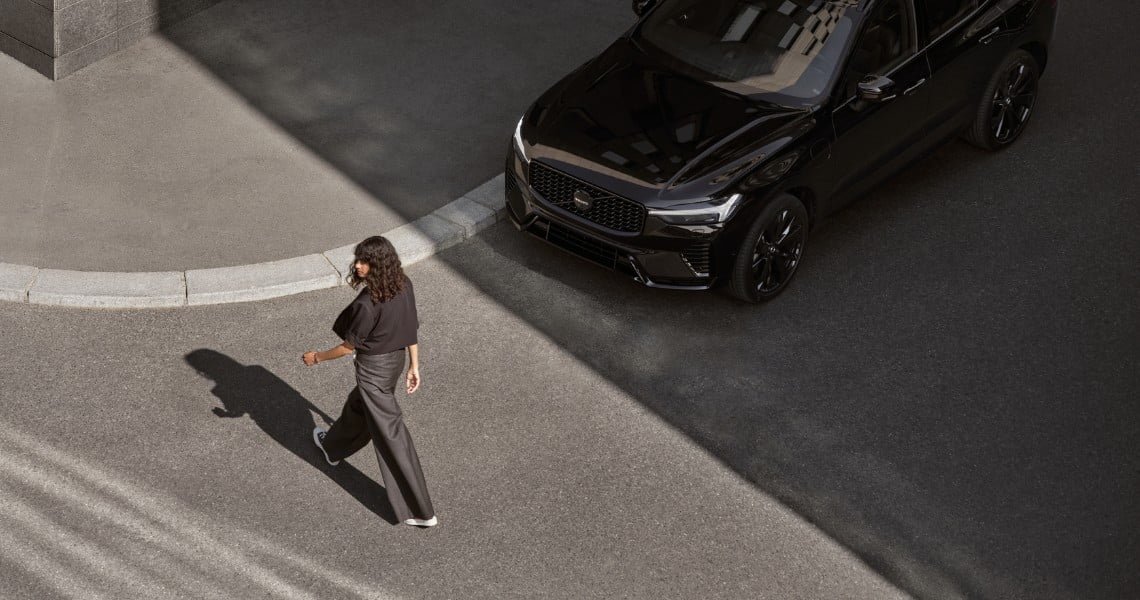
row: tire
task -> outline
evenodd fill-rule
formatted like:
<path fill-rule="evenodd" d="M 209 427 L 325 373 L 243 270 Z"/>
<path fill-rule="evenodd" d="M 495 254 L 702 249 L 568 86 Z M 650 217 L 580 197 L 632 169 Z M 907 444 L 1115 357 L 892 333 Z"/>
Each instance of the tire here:
<path fill-rule="evenodd" d="M 979 102 L 974 121 L 964 136 L 970 143 L 988 151 L 995 151 L 1009 146 L 1022 134 L 1032 114 L 1036 99 L 1040 68 L 1033 56 L 1023 50 L 1016 50 L 1006 57 L 990 79 Z"/>
<path fill-rule="evenodd" d="M 792 195 L 783 194 L 774 198 L 758 215 L 741 243 L 732 269 L 729 288 L 732 295 L 740 300 L 756 303 L 771 300 L 785 290 L 797 271 L 807 242 L 808 230 L 808 214 L 802 202 Z"/>

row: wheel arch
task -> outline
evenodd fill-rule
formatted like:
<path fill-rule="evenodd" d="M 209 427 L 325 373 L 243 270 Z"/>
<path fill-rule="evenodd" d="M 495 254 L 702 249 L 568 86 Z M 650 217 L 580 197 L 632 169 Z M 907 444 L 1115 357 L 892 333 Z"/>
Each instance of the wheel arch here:
<path fill-rule="evenodd" d="M 1044 72 L 1048 57 L 1048 51 L 1046 47 L 1039 42 L 1034 41 L 1025 44 L 1020 47 L 1020 49 L 1027 51 L 1035 60 L 1038 66 L 1038 70 L 1039 74 Z"/>
<path fill-rule="evenodd" d="M 804 205 L 808 215 L 808 220 L 809 230 L 814 228 L 817 218 L 816 207 L 817 209 L 816 194 L 810 187 L 800 185 L 788 189 L 783 192 L 793 196 L 800 200 Z"/>

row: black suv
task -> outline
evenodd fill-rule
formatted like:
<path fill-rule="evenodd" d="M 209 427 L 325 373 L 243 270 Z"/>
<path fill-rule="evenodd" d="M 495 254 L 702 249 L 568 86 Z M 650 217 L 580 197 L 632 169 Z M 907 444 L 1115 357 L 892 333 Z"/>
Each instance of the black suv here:
<path fill-rule="evenodd" d="M 632 3 L 640 20 L 615 43 L 545 92 L 519 120 L 506 161 L 506 198 L 511 220 L 521 229 L 591 261 L 625 272 L 648 286 L 703 290 L 724 281 L 736 297 L 754 302 L 770 299 L 785 289 L 800 263 L 811 226 L 938 143 L 960 134 L 980 147 L 996 151 L 1017 139 L 1032 114 L 1039 76 L 1046 65 L 1059 0 L 663 0 Z"/>

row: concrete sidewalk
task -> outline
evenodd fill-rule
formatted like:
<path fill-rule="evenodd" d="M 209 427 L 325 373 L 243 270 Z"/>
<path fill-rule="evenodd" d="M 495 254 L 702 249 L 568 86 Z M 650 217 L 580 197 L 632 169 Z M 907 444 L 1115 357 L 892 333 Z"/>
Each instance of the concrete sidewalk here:
<path fill-rule="evenodd" d="M 158 308 L 261 300 L 343 285 L 353 259 L 354 243 L 320 253 L 288 259 L 240 266 L 170 272 L 91 272 L 37 268 L 0 262 L 0 300 L 88 308 Z M 459 198 L 412 222 L 383 233 L 396 248 L 405 266 L 421 261 L 491 226 L 505 215 L 503 179 L 500 175 Z"/>
<path fill-rule="evenodd" d="M 6 56 L 0 56 L 0 263 L 47 269 L 92 272 L 181 272 L 273 262 L 317 254 L 417 221 L 499 174 L 508 140 L 518 114 L 550 84 L 602 49 L 635 20 L 627 4 L 597 1 L 522 7 L 507 2 L 473 3 L 430 1 L 413 4 L 352 0 L 330 4 L 306 0 L 232 0 L 216 5 L 60 82 L 52 82 Z"/>

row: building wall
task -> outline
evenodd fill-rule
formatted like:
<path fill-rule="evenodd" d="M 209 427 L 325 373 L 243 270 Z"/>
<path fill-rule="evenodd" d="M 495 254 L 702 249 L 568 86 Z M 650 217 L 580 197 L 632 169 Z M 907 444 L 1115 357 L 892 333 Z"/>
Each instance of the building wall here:
<path fill-rule="evenodd" d="M 52 79 L 59 79 L 130 45 L 164 25 L 177 21 L 214 4 L 221 0 L 0 0 L 0 51 L 10 55 Z"/>

